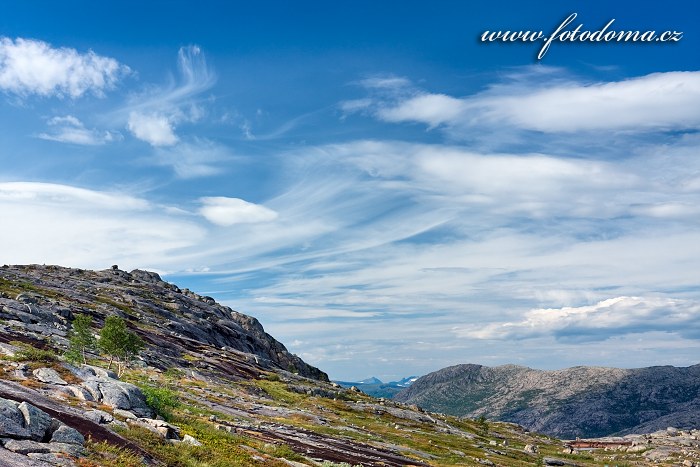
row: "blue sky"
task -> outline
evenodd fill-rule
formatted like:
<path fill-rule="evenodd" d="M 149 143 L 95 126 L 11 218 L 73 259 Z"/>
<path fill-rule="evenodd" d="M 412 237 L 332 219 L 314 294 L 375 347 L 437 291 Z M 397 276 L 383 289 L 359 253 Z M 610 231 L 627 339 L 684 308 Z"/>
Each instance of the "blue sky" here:
<path fill-rule="evenodd" d="M 210 296 L 256 318 L 292 351 L 337 379 L 398 379 L 458 363 L 519 364 L 548 369 L 577 365 L 635 366 L 696 364 L 700 346 L 700 70 L 699 8 L 694 2 L 652 3 L 642 9 L 637 2 L 370 2 L 113 2 L 27 2 L 5 4 L 0 19 L 0 161 L 1 251 L 4 263 L 41 263 L 101 269 L 111 266 L 157 270 L 168 280 Z M 487 43 L 479 40 L 485 31 L 542 31 L 547 38 L 572 13 L 578 14 L 567 29 L 595 32 L 614 19 L 607 31 L 678 31 L 683 36 L 676 42 L 553 42 L 541 61 L 536 58 L 544 43 Z"/>

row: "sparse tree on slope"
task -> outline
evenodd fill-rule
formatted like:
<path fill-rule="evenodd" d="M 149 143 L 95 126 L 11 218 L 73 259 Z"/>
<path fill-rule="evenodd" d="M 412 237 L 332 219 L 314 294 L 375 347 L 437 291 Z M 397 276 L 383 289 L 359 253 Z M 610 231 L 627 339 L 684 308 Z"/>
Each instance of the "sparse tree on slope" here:
<path fill-rule="evenodd" d="M 116 316 L 109 316 L 105 319 L 105 323 L 100 333 L 99 346 L 109 357 L 108 369 L 111 369 L 112 363 L 116 361 L 118 368 L 118 375 L 122 376 L 127 366 L 133 359 L 146 345 L 139 336 L 127 329 L 125 321 L 121 318 Z"/>
<path fill-rule="evenodd" d="M 97 349 L 97 343 L 95 338 L 91 331 L 92 319 L 90 316 L 83 314 L 78 314 L 73 321 L 72 328 L 69 339 L 69 347 L 65 357 L 70 361 L 76 363 L 82 361 L 82 363 L 87 363 L 86 352 Z"/>

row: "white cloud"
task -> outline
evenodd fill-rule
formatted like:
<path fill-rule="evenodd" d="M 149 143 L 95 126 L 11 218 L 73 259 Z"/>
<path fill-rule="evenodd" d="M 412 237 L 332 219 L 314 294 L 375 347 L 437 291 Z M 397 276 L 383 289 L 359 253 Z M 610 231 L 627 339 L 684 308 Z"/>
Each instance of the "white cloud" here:
<path fill-rule="evenodd" d="M 329 372 L 356 371 L 352 359 L 380 353 L 385 347 L 412 360 L 411 367 L 434 369 L 449 363 L 463 363 L 464 355 L 481 363 L 507 363 L 526 349 L 534 355 L 519 363 L 548 362 L 547 357 L 568 347 L 556 342 L 578 334 L 588 339 L 608 339 L 600 345 L 583 348 L 580 357 L 594 363 L 629 364 L 614 348 L 635 349 L 635 365 L 647 356 L 649 363 L 686 362 L 692 352 L 671 353 L 660 341 L 660 333 L 680 340 L 680 326 L 672 323 L 682 307 L 663 312 L 664 298 L 655 306 L 651 301 L 656 296 L 698 302 L 694 271 L 700 258 L 700 221 L 689 207 L 700 204 L 700 194 L 677 181 L 700 170 L 695 151 L 690 146 L 679 168 L 668 166 L 669 148 L 656 147 L 634 157 L 611 161 L 558 157 L 554 155 L 475 152 L 465 147 L 380 141 L 363 141 L 299 149 L 279 156 L 280 169 L 292 180 L 303 180 L 264 204 L 280 214 L 274 225 L 252 224 L 231 226 L 242 243 L 226 243 L 233 233 L 225 228 L 210 242 L 212 249 L 207 254 L 216 261 L 234 260 L 212 269 L 230 277 L 220 290 L 236 290 L 235 305 L 263 319 L 267 329 L 286 341 L 324 337 L 305 352 Z M 497 346 L 484 346 L 482 341 L 466 335 L 492 325 L 525 322 L 529 310 L 603 301 L 611 296 L 646 297 L 649 308 L 634 316 L 635 306 L 629 306 L 627 323 L 614 324 L 615 312 L 601 320 L 608 327 L 587 330 L 584 323 L 557 326 L 529 340 L 505 339 Z M 348 325 L 368 340 L 336 349 L 333 344 L 347 337 Z M 685 333 L 687 350 L 700 348 L 700 333 Z M 635 342 L 651 332 L 658 336 L 647 345 Z M 659 215 L 669 216 L 672 222 L 657 222 Z M 573 360 L 567 355 L 557 355 L 557 362 Z M 446 363 L 447 348 L 453 361 Z"/>
<path fill-rule="evenodd" d="M 559 85 L 516 96 L 478 96 L 470 103 L 468 111 L 494 122 L 507 122 L 521 128 L 545 132 L 568 132 L 602 130 L 624 130 L 636 132 L 651 130 L 680 130 L 700 128 L 700 72 L 667 72 L 648 75 L 616 82 L 586 84 L 576 83 Z"/>
<path fill-rule="evenodd" d="M 546 336 L 582 341 L 597 341 L 624 334 L 658 331 L 673 332 L 698 338 L 699 333 L 700 303 L 690 300 L 683 300 L 661 297 L 636 297 L 622 296 L 601 301 L 592 305 L 576 307 L 565 307 L 557 309 L 535 309 L 525 313 L 523 321 L 487 325 L 482 327 L 475 326 L 455 331 L 461 336 L 482 339 L 525 339 Z"/>
<path fill-rule="evenodd" d="M 457 97 L 415 91 L 397 98 L 390 94 L 388 100 L 376 99 L 374 103 L 375 113 L 379 119 L 391 122 L 420 122 L 432 127 L 443 125 L 456 129 L 497 127 L 502 131 L 504 126 L 547 133 L 569 133 L 583 131 L 625 131 L 637 133 L 646 131 L 691 130 L 700 128 L 700 72 L 675 72 L 657 73 L 615 82 L 590 83 L 561 79 L 550 69 L 547 73 L 533 72 L 529 83 L 523 74 L 512 76 L 517 81 L 496 85 L 483 92 L 465 97 Z"/>
<path fill-rule="evenodd" d="M 19 38 L 13 40 L 6 37 L 0 37 L 0 89 L 21 96 L 36 94 L 43 96 L 52 96 L 77 98 L 89 91 L 100 97 L 107 90 L 113 88 L 119 78 L 129 72 L 129 68 L 112 58 L 101 56 L 91 51 L 82 54 L 72 48 L 55 48 L 43 41 Z"/>
<path fill-rule="evenodd" d="M 222 226 L 230 226 L 236 224 L 242 224 L 268 222 L 275 220 L 278 216 L 276 212 L 261 205 L 248 202 L 238 198 L 218 197 L 205 197 L 200 199 L 202 205 L 200 212 L 206 219 L 215 224 Z"/>
<path fill-rule="evenodd" d="M 149 143 L 153 146 L 170 146 L 178 143 L 178 138 L 175 134 L 169 117 L 158 113 L 145 114 L 135 111 L 130 113 L 127 126 L 130 132 L 137 138 Z"/>
<path fill-rule="evenodd" d="M 391 122 L 414 121 L 422 122 L 428 124 L 431 128 L 442 124 L 451 122 L 462 116 L 466 106 L 464 101 L 442 94 L 423 94 L 408 99 L 393 107 L 379 109 L 377 113 L 379 118 Z"/>
<path fill-rule="evenodd" d="M 39 205 L 61 204 L 72 205 L 91 205 L 102 209 L 113 210 L 145 210 L 149 209 L 149 204 L 144 200 L 127 195 L 95 191 L 66 185 L 47 183 L 25 182 L 7 182 L 0 184 L 0 200 L 5 201 L 29 202 Z"/>
<path fill-rule="evenodd" d="M 73 116 L 68 115 L 63 117 L 54 117 L 48 120 L 50 131 L 37 135 L 39 138 L 52 141 L 82 145 L 101 145 L 119 138 L 120 134 L 107 131 L 101 131 L 86 128 L 80 120 Z"/>
<path fill-rule="evenodd" d="M 697 204 L 687 203 L 676 201 L 671 201 L 669 202 L 661 202 L 652 204 L 638 205 L 633 207 L 632 210 L 635 214 L 663 219 L 679 219 L 688 218 L 700 214 L 700 208 Z"/>
<path fill-rule="evenodd" d="M 181 47 L 178 52 L 177 64 L 179 73 L 179 80 L 172 80 L 166 85 L 151 88 L 142 94 L 134 95 L 130 104 L 123 110 L 129 112 L 135 111 L 146 112 L 159 112 L 170 114 L 175 118 L 187 121 L 192 113 L 192 105 L 197 103 L 193 98 L 199 94 L 211 88 L 216 83 L 216 74 L 208 67 L 204 54 L 199 47 L 194 46 Z M 194 120 L 200 115 L 201 109 L 195 105 Z"/>
<path fill-rule="evenodd" d="M 55 184 L 28 182 L 0 183 L 0 205 L 6 225 L 13 227 L 0 230 L 0 243 L 3 247 L 3 262 L 22 264 L 30 263 L 55 264 L 88 268 L 104 268 L 116 263 L 124 267 L 148 267 L 166 270 L 181 260 L 181 250 L 200 243 L 205 231 L 185 216 L 175 215 L 143 199 L 122 193 L 98 191 Z"/>

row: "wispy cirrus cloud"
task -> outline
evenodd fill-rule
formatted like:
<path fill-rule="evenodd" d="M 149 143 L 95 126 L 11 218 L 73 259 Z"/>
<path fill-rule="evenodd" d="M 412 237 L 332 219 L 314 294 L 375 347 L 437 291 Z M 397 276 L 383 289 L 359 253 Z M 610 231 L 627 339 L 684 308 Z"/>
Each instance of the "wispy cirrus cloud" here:
<path fill-rule="evenodd" d="M 483 362 L 504 363 L 512 359 L 513 346 L 506 338 L 497 350 L 490 350 L 463 332 L 523 322 L 528 311 L 542 307 L 578 307 L 613 297 L 658 296 L 662 300 L 695 300 L 693 269 L 700 256 L 697 235 L 700 223 L 691 209 L 700 199 L 692 178 L 699 163 L 691 156 L 698 145 L 688 138 L 688 148 L 655 147 L 623 160 L 594 160 L 537 153 L 478 152 L 458 145 L 408 143 L 393 141 L 362 141 L 305 148 L 279 156 L 281 167 L 293 180 L 300 176 L 303 183 L 288 187 L 285 193 L 264 203 L 280 215 L 267 229 L 261 224 L 231 226 L 244 243 L 222 246 L 216 254 L 237 260 L 210 268 L 222 274 L 222 290 L 231 290 L 230 281 L 247 292 L 234 296 L 238 307 L 254 310 L 272 332 L 286 340 L 316 338 L 314 345 L 301 345 L 292 351 L 306 352 L 326 369 L 343 368 L 361 353 L 388 345 L 392 352 L 414 359 L 411 365 L 443 365 L 439 352 L 454 348 L 456 364 L 464 354 Z M 635 308 L 615 310 L 631 324 L 600 331 L 620 348 L 634 348 L 636 339 L 632 329 L 644 318 L 634 316 Z M 544 348 L 561 348 L 567 332 L 563 327 L 522 341 L 535 356 Z M 664 347 L 657 334 L 680 332 L 661 318 L 638 333 L 658 336 L 648 345 Z M 336 347 L 349 325 L 368 338 L 368 342 Z M 657 169 L 672 153 L 683 161 L 678 168 Z M 684 332 L 687 348 L 698 348 L 696 336 Z M 584 351 L 591 359 L 599 350 L 592 347 Z"/>
<path fill-rule="evenodd" d="M 171 146 L 162 146 L 155 148 L 154 153 L 155 160 L 149 163 L 172 168 L 178 178 L 187 179 L 217 175 L 224 171 L 225 163 L 236 159 L 230 149 L 225 146 L 203 138 L 193 138 L 188 141 L 183 141 Z"/>
<path fill-rule="evenodd" d="M 202 102 L 201 94 L 210 89 L 216 82 L 216 75 L 206 62 L 204 54 L 199 46 L 181 47 L 178 53 L 178 77 L 171 79 L 167 85 L 152 87 L 142 93 L 133 95 L 129 103 L 114 114 L 116 119 L 126 120 L 126 129 L 137 139 L 148 143 L 153 149 L 152 164 L 171 167 L 177 176 L 184 179 L 215 175 L 222 171 L 221 163 L 232 160 L 231 150 L 206 138 L 181 136 L 178 131 L 180 125 L 197 123 L 207 114 L 206 106 Z"/>
<path fill-rule="evenodd" d="M 130 72 L 130 68 L 111 58 L 102 56 L 91 51 L 81 53 L 74 49 L 65 47 L 56 48 L 45 42 L 33 39 L 0 37 L 0 87 L 3 91 L 23 97 L 33 95 L 78 98 L 87 93 L 102 96 L 104 92 L 114 87 L 120 78 Z"/>
<path fill-rule="evenodd" d="M 216 81 L 216 77 L 212 70 L 208 67 L 203 53 L 198 46 L 181 47 L 178 53 L 178 67 L 179 75 L 178 80 L 172 79 L 167 85 L 153 88 L 141 94 L 134 96 L 131 103 L 118 112 L 126 115 L 127 127 L 133 136 L 154 146 L 170 146 L 176 144 L 179 139 L 175 131 L 178 124 L 185 122 L 193 122 L 201 118 L 203 111 L 197 102 L 197 96 L 212 87 Z"/>
<path fill-rule="evenodd" d="M 100 145 L 120 139 L 121 135 L 119 133 L 86 128 L 84 124 L 77 118 L 70 115 L 59 117 L 54 117 L 48 120 L 49 131 L 37 135 L 38 138 L 57 142 L 91 146 Z"/>
<path fill-rule="evenodd" d="M 421 94 L 402 101 L 395 106 L 391 107 L 384 107 L 377 110 L 377 116 L 381 119 L 390 122 L 395 122 L 413 121 L 425 123 L 431 128 L 437 127 L 439 125 L 453 122 L 463 117 L 468 105 L 460 99 L 442 94 Z"/>

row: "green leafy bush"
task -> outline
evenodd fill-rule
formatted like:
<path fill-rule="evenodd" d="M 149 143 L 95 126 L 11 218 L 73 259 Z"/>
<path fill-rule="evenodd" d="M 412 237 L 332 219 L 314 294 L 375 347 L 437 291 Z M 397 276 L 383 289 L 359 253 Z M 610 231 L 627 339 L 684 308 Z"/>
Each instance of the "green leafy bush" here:
<path fill-rule="evenodd" d="M 165 387 L 153 387 L 147 386 L 141 388 L 146 398 L 146 404 L 150 407 L 159 415 L 165 419 L 168 420 L 172 418 L 172 410 L 180 405 L 179 397 L 175 391 Z"/>

